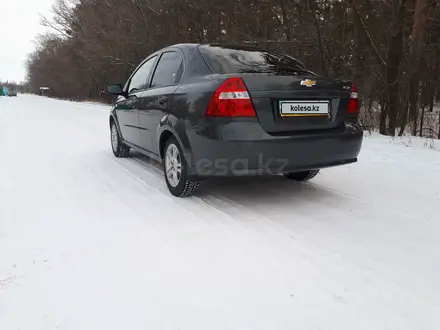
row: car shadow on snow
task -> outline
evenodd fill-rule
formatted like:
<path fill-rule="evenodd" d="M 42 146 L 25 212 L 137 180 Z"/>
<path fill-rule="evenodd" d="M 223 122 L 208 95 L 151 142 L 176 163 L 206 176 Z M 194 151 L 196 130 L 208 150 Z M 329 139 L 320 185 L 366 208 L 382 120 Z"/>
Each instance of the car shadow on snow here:
<path fill-rule="evenodd" d="M 301 183 L 290 180 L 281 175 L 274 176 L 234 177 L 215 177 L 202 181 L 200 189 L 196 196 L 211 204 L 216 204 L 225 202 L 243 206 L 252 205 L 259 205 L 265 208 L 290 208 L 295 205 L 303 204 L 318 203 L 329 199 L 336 198 L 335 194 L 322 188 L 318 185 L 312 182 L 308 183 Z M 134 160 L 147 170 L 163 178 L 162 165 L 146 156 L 136 152 L 132 152 L 132 159 Z"/>
<path fill-rule="evenodd" d="M 271 205 L 280 203 L 284 204 L 288 201 L 300 202 L 302 199 L 307 201 L 324 198 L 330 194 L 328 191 L 321 189 L 313 183 L 301 183 L 286 179 L 281 175 L 276 176 L 268 176 L 224 178 L 214 178 L 204 181 L 198 194 L 199 197 L 216 196 L 223 196 L 238 203 L 247 204 L 248 202 L 257 203 L 271 204 Z"/>

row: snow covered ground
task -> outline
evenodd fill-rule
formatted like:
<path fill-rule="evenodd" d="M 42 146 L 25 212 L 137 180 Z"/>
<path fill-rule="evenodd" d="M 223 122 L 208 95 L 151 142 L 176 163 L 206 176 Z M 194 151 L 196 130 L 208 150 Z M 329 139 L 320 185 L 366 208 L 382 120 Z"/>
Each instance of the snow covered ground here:
<path fill-rule="evenodd" d="M 123 329 L 176 330 L 287 330 L 302 329 L 373 330 L 440 329 L 440 142 L 430 148 L 423 140 L 405 138 L 397 140 L 376 136 L 366 138 L 359 163 L 344 167 L 325 170 L 311 183 L 300 184 L 277 178 L 213 180 L 205 185 L 198 197 L 178 200 L 169 195 L 159 167 L 140 155 L 120 160 L 113 157 L 110 147 L 108 127 L 108 106 L 60 101 L 34 96 L 20 95 L 16 98 L 0 98 L 0 330 L 119 330 Z"/>

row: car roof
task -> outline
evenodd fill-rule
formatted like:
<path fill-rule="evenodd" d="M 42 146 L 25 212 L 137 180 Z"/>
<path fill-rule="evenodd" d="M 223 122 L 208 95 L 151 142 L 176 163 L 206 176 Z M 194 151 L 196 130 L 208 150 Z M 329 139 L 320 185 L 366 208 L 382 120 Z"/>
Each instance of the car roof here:
<path fill-rule="evenodd" d="M 264 50 L 263 48 L 256 46 L 248 44 L 247 45 L 231 44 L 226 44 L 216 43 L 218 44 L 210 43 L 205 44 L 199 43 L 181 43 L 177 44 L 171 45 L 163 49 L 175 48 L 179 48 L 183 50 L 188 49 L 196 48 L 200 46 L 213 47 L 221 47 L 239 50 Z"/>

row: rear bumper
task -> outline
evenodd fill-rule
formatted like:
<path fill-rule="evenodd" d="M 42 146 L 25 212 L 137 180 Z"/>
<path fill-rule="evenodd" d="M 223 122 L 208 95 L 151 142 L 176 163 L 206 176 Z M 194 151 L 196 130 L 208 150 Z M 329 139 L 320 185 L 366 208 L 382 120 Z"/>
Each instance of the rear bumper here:
<path fill-rule="evenodd" d="M 201 131 L 188 134 L 191 150 L 186 156 L 190 169 L 190 175 L 202 177 L 217 176 L 273 175 L 290 172 L 318 169 L 356 162 L 361 148 L 363 137 L 363 132 L 359 125 L 350 123 L 345 125 L 344 129 L 336 132 L 317 133 L 284 137 L 277 137 L 269 135 L 262 130 L 259 124 L 253 125 L 249 122 L 241 127 L 239 123 L 234 123 L 234 127 L 227 125 L 217 126 L 214 135 L 211 127 L 207 136 Z"/>

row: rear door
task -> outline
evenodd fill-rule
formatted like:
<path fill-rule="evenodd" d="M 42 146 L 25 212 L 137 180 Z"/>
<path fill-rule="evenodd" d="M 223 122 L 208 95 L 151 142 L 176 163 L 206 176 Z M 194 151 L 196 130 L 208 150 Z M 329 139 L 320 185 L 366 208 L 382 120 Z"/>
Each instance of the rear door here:
<path fill-rule="evenodd" d="M 153 75 L 150 88 L 142 94 L 142 106 L 139 115 L 142 148 L 143 148 L 157 155 L 159 154 L 158 145 L 158 138 L 157 134 L 161 119 L 165 116 L 170 113 L 173 102 L 173 95 L 180 83 L 184 69 L 183 57 L 180 51 L 165 51 L 161 55 Z"/>
<path fill-rule="evenodd" d="M 157 56 L 153 56 L 140 65 L 126 84 L 125 89 L 128 93 L 128 98 L 121 97 L 116 103 L 115 107 L 118 120 L 122 136 L 124 140 L 137 146 L 141 146 L 139 126 L 139 111 L 141 96 L 149 84 L 149 79 L 156 60 Z"/>

